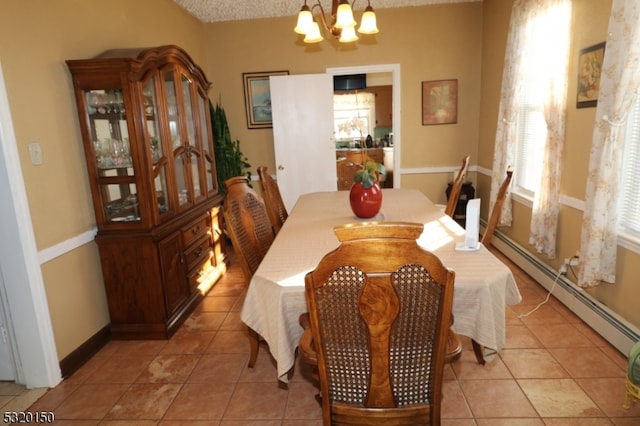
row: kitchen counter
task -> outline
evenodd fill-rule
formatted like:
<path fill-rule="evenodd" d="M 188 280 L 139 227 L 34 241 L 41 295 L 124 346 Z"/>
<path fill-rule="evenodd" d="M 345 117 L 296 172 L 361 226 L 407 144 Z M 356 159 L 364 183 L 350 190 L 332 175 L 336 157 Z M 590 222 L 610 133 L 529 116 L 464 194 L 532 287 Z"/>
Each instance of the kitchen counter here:
<path fill-rule="evenodd" d="M 344 159 L 358 164 L 362 163 L 362 151 L 364 151 L 365 155 L 369 158 L 376 162 L 381 163 L 383 162 L 383 148 L 365 148 L 361 149 L 353 148 L 344 148 L 342 149 L 336 149 L 336 160 L 340 160 Z"/>

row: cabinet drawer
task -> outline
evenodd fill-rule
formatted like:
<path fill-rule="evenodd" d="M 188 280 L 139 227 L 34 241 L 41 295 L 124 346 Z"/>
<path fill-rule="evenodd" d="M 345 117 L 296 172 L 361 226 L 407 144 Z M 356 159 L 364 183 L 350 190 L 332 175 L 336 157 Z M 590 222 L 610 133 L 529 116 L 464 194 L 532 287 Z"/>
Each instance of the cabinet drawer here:
<path fill-rule="evenodd" d="M 204 214 L 198 219 L 189 224 L 187 227 L 182 228 L 182 239 L 184 247 L 187 247 L 193 243 L 197 239 L 205 235 L 209 232 L 210 228 L 210 218 L 209 214 Z"/>
<path fill-rule="evenodd" d="M 208 260 L 189 273 L 188 278 L 190 288 L 194 291 L 197 289 L 203 290 L 204 289 L 208 289 L 211 285 L 210 281 L 211 279 L 212 272 L 214 268 L 210 258 Z"/>
<path fill-rule="evenodd" d="M 213 252 L 210 233 L 208 233 L 199 240 L 185 251 L 185 261 L 187 266 L 187 270 L 191 271 L 193 269 L 209 259 L 212 256 Z"/>

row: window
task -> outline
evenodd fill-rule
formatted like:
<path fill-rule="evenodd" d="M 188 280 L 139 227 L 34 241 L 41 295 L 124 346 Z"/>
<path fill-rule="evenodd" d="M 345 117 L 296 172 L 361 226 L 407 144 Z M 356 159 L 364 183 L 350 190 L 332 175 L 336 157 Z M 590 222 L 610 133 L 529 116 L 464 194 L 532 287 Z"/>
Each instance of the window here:
<path fill-rule="evenodd" d="M 623 151 L 621 179 L 619 193 L 619 232 L 632 237 L 635 239 L 640 239 L 640 98 L 634 104 L 627 120 L 627 127 L 625 133 L 625 146 Z"/>
<path fill-rule="evenodd" d="M 542 182 L 542 171 L 546 156 L 564 143 L 555 136 L 554 140 L 549 140 L 548 127 L 559 130 L 564 128 L 568 60 L 569 56 L 571 17 L 571 1 L 557 1 L 521 2 L 523 21 L 519 27 L 520 44 L 517 53 L 519 60 L 514 63 L 516 75 L 514 78 L 523 86 L 515 91 L 514 99 L 517 110 L 516 123 L 516 136 L 514 158 L 514 192 L 532 200 L 539 190 L 545 198 L 551 181 L 557 180 L 557 176 L 549 177 L 548 182 Z M 555 165 L 559 159 L 547 158 L 549 165 Z M 550 32 L 550 28 L 557 29 Z"/>
<path fill-rule="evenodd" d="M 340 94 L 334 95 L 334 133 L 336 142 L 343 142 L 354 141 L 363 142 L 367 135 L 373 135 L 375 116 L 375 94 L 367 92 L 361 92 L 353 94 Z"/>
<path fill-rule="evenodd" d="M 543 159 L 544 147 L 547 135 L 547 127 L 544 115 L 542 91 L 536 89 L 536 85 L 528 75 L 524 83 L 523 94 L 520 100 L 518 119 L 515 167 L 515 191 L 525 196 L 532 198 L 539 185 L 541 174 L 541 167 Z"/>

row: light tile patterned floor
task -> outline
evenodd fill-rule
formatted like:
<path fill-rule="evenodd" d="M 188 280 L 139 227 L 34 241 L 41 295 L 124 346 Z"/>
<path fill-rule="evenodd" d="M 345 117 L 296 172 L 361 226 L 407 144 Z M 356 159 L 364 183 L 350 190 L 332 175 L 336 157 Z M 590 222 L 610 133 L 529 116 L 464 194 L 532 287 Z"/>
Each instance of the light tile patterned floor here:
<path fill-rule="evenodd" d="M 314 397 L 316 392 L 303 365 L 297 366 L 288 390 L 277 386 L 275 364 L 263 346 L 255 369 L 246 368 L 249 346 L 245 329 L 239 318 L 245 285 L 239 266 L 234 265 L 170 341 L 112 341 L 71 377 L 45 394 L 30 407 L 30 411 L 54 411 L 58 425 L 261 425 L 309 426 L 321 424 L 321 411 Z M 552 297 L 548 303 L 530 315 L 522 317 L 544 299 L 546 291 L 515 266 L 511 265 L 523 297 L 523 303 L 507 310 L 507 345 L 497 356 L 483 367 L 476 363 L 468 339 L 463 338 L 464 352 L 459 360 L 446 367 L 442 413 L 443 425 L 640 425 L 640 401 L 627 410 L 623 409 L 626 358 Z"/>

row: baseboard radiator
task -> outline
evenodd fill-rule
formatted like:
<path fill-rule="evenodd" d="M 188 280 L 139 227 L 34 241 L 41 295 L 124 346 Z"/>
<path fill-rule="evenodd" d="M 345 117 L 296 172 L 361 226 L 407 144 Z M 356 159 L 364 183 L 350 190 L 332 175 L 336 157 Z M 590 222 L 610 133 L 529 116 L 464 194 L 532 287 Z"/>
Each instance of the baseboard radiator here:
<path fill-rule="evenodd" d="M 632 346 L 640 340 L 640 330 L 624 319 L 569 280 L 565 276 L 560 276 L 552 293 L 562 303 L 622 353 L 627 357 Z M 548 291 L 552 288 L 558 272 L 539 260 L 517 243 L 496 230 L 492 243 L 495 247 L 504 254 Z"/>

